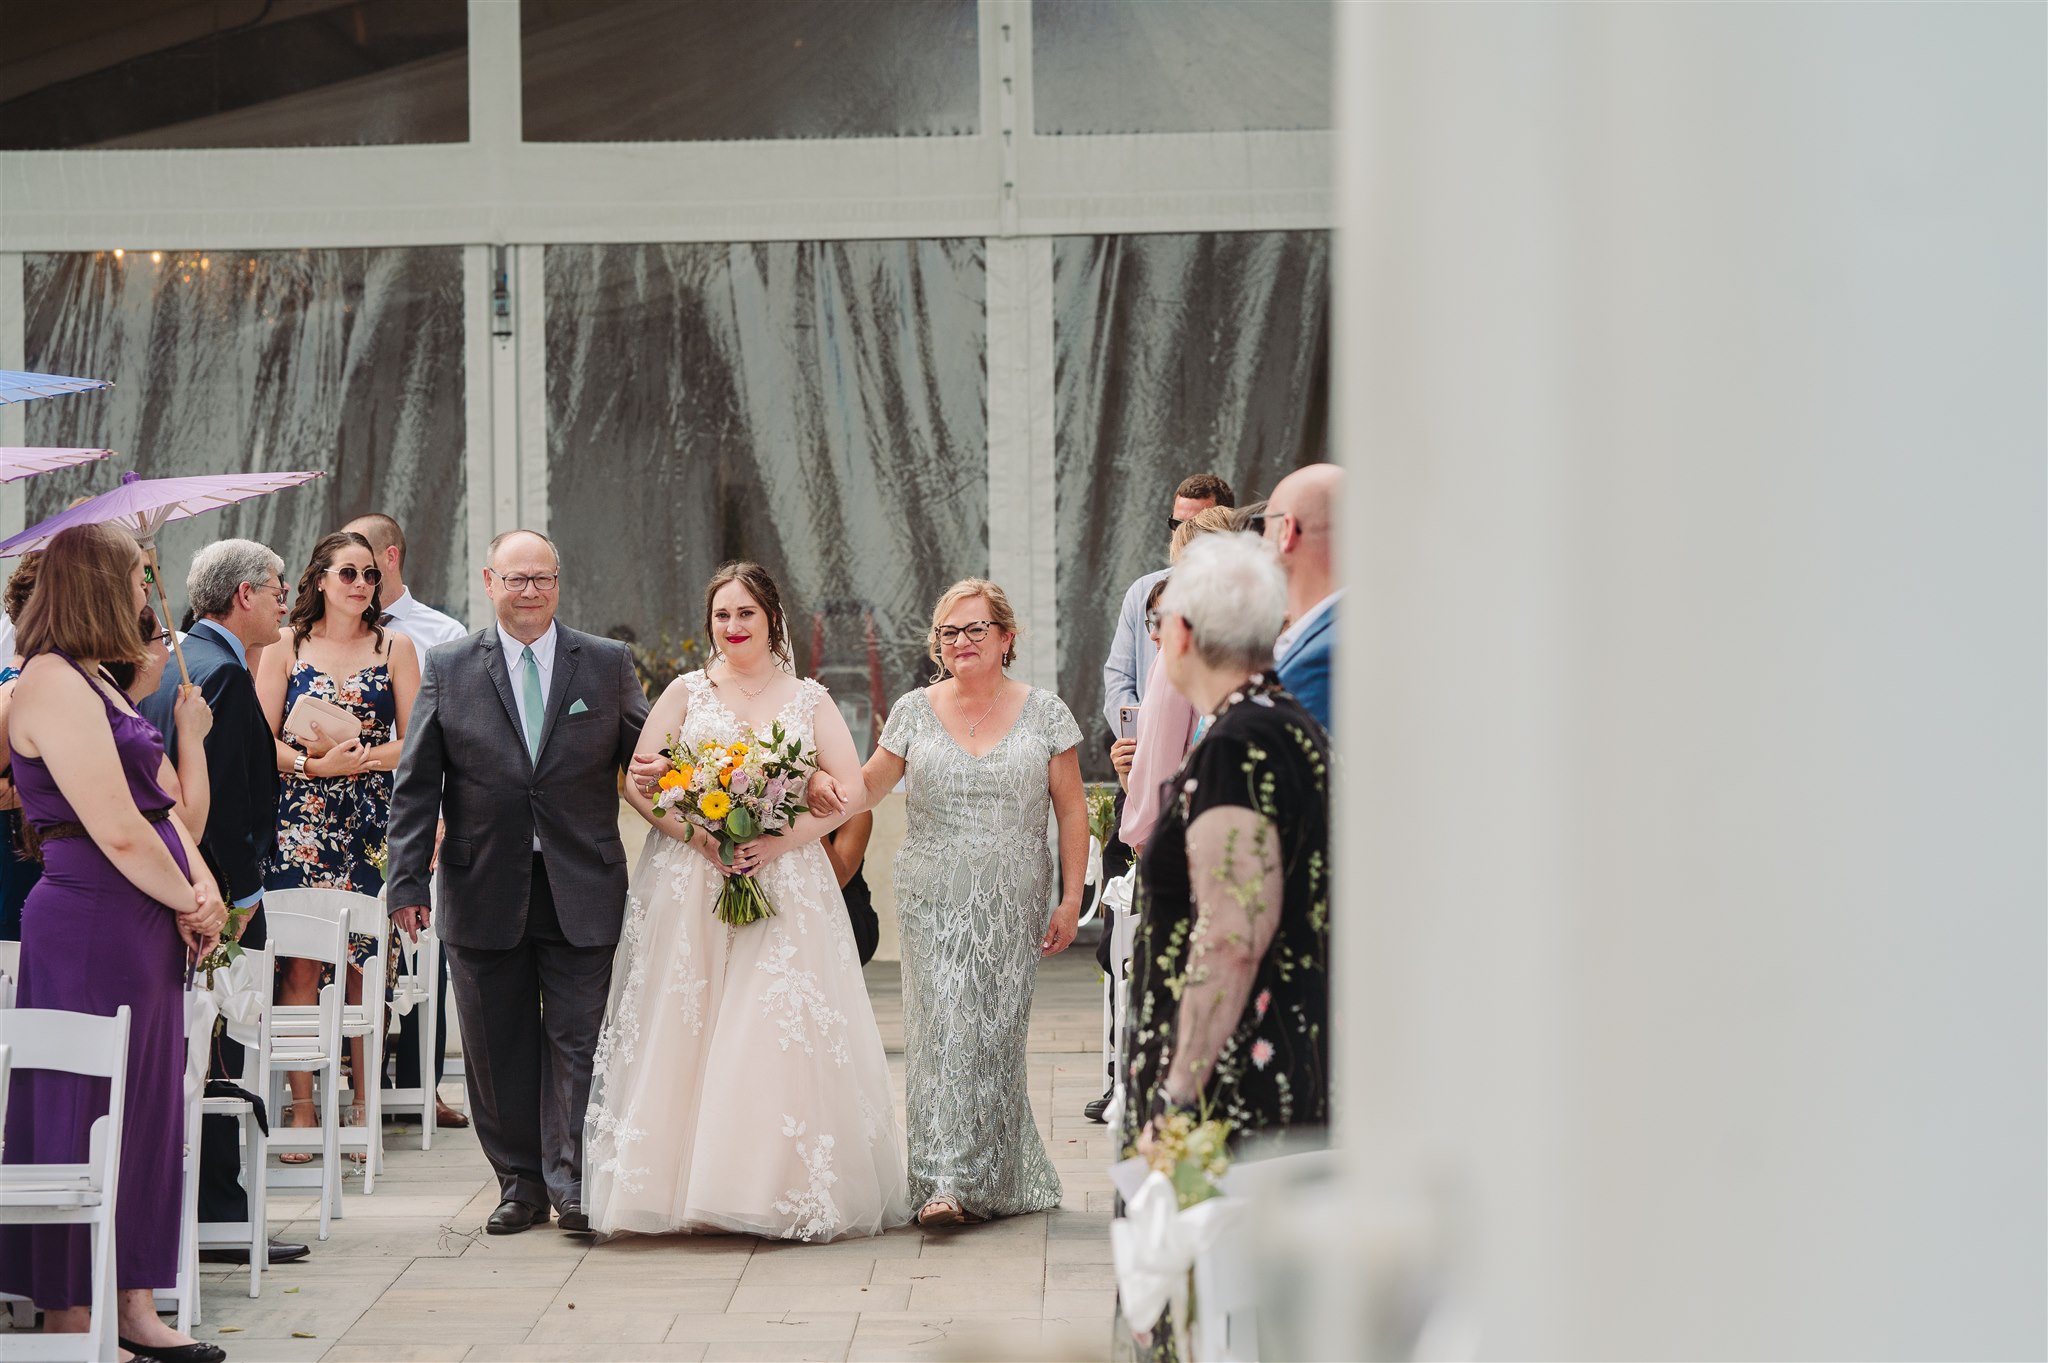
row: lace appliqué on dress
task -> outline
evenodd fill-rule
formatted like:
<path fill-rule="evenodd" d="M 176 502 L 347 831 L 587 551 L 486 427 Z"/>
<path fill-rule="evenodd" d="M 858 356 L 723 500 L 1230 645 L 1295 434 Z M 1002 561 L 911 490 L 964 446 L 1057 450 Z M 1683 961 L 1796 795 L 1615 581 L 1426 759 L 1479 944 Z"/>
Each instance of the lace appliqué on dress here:
<path fill-rule="evenodd" d="M 829 1190 L 838 1178 L 831 1166 L 835 1141 L 831 1135 L 821 1132 L 807 1145 L 804 1139 L 808 1125 L 784 1114 L 783 1136 L 794 1139 L 797 1154 L 809 1181 L 805 1188 L 793 1188 L 774 1204 L 777 1211 L 795 1218 L 788 1233 L 791 1238 L 807 1241 L 827 1236 L 839 1223 L 839 1210 Z"/>

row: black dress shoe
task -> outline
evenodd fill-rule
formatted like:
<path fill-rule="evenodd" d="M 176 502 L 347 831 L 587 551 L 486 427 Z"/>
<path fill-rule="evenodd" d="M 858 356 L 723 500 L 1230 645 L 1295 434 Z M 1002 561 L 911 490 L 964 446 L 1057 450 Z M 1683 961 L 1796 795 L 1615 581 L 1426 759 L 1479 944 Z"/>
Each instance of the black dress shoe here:
<path fill-rule="evenodd" d="M 214 1344 L 202 1342 L 178 1346 L 148 1346 L 120 1337 L 119 1345 L 140 1359 L 159 1360 L 163 1363 L 223 1363 L 226 1357 L 224 1350 Z"/>
<path fill-rule="evenodd" d="M 1086 1119 L 1098 1123 L 1106 1123 L 1106 1113 L 1112 1098 L 1112 1093 L 1106 1093 L 1100 1097 L 1089 1102 L 1084 1107 L 1083 1112 Z"/>
<path fill-rule="evenodd" d="M 513 1200 L 507 1200 L 500 1203 L 487 1220 L 485 1227 L 487 1234 L 501 1235 L 518 1233 L 548 1220 L 548 1213 L 545 1207 L 538 1208 Z"/>
<path fill-rule="evenodd" d="M 309 1247 L 303 1244 L 283 1242 L 273 1239 L 268 1244 L 268 1264 L 275 1265 L 294 1262 L 307 1258 L 309 1254 Z M 250 1259 L 247 1248 L 228 1248 L 201 1249 L 198 1256 L 201 1262 L 219 1264 L 246 1265 Z"/>
<path fill-rule="evenodd" d="M 589 1217 L 582 1208 L 580 1202 L 573 1200 L 562 1205 L 556 1212 L 557 1223 L 562 1231 L 573 1233 L 591 1233 L 591 1225 Z"/>

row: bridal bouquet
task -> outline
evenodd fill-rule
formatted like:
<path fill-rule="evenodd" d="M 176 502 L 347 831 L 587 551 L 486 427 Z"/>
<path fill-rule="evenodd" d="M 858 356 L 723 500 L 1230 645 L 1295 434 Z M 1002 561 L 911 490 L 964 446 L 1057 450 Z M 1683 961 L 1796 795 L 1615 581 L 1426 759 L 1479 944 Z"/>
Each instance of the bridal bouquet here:
<path fill-rule="evenodd" d="M 765 738 L 752 733 L 732 743 L 708 743 L 692 748 L 672 733 L 663 754 L 671 765 L 660 778 L 652 804 L 658 815 L 672 815 L 711 833 L 718 841 L 721 862 L 731 867 L 737 846 L 762 835 L 779 836 L 809 807 L 803 802 L 808 780 L 817 767 L 815 753 L 806 749 L 799 738 L 786 734 L 778 721 Z M 754 877 L 728 876 L 717 905 L 716 916 L 729 925 L 744 926 L 776 913 Z"/>

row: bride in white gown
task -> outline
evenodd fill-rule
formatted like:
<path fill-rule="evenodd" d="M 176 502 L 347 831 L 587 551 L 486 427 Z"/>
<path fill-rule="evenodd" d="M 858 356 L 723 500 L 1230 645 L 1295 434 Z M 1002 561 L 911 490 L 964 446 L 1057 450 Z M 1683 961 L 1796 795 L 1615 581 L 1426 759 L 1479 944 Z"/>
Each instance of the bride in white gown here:
<path fill-rule="evenodd" d="M 811 1241 L 873 1234 L 908 1221 L 906 1159 L 886 1061 L 836 876 L 819 839 L 832 822 L 805 815 L 782 837 L 765 837 L 739 850 L 737 870 L 753 869 L 776 914 L 745 927 L 731 928 L 713 916 L 725 872 L 709 835 L 673 818 L 657 818 L 637 784 L 629 779 L 627 797 L 654 827 L 633 878 L 586 1118 L 585 1205 L 597 1233 L 717 1231 Z M 859 780 L 859 761 L 844 721 L 822 685 L 789 675 L 780 597 L 771 578 L 755 564 L 728 564 L 713 577 L 707 596 L 707 633 L 718 653 L 712 665 L 673 681 L 649 714 L 639 751 L 658 752 L 677 731 L 686 743 L 731 742 L 775 724 L 815 745 L 822 767 L 843 786 Z"/>

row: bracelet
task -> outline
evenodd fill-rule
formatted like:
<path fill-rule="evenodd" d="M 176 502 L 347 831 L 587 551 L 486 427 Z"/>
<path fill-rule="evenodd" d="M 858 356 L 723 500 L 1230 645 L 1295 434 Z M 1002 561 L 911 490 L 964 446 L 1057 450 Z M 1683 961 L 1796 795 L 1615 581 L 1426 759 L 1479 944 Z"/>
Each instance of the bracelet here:
<path fill-rule="evenodd" d="M 307 754 L 300 753 L 295 756 L 293 774 L 300 777 L 305 777 L 308 763 Z"/>

